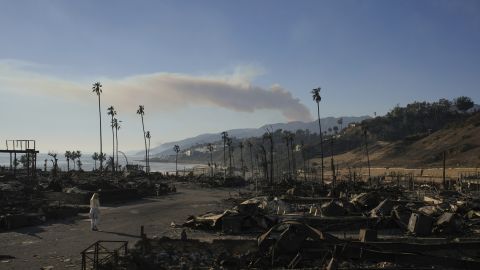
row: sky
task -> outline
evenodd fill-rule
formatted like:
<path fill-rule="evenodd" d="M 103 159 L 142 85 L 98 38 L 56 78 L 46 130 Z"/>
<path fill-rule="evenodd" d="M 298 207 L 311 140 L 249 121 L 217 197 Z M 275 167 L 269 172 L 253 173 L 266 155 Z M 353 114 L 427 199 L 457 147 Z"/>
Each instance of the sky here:
<path fill-rule="evenodd" d="M 9 139 L 35 139 L 41 152 L 73 150 L 91 152 L 99 150 L 99 129 L 98 98 L 90 89 L 96 80 L 102 83 L 101 107 L 104 150 L 112 145 L 112 134 L 106 108 L 114 105 L 122 122 L 119 134 L 120 151 L 143 149 L 143 134 L 141 120 L 136 111 L 139 105 L 145 105 L 145 129 L 152 133 L 152 146 L 205 133 L 213 133 L 235 128 L 259 127 L 269 123 L 313 120 L 316 116 L 316 106 L 310 95 L 311 88 L 322 87 L 321 117 L 338 116 L 382 115 L 397 104 L 404 105 L 414 101 L 432 101 L 466 95 L 480 104 L 480 1 L 375 0 L 289 1 L 276 0 L 214 1 L 72 1 L 0 0 L 0 142 Z"/>

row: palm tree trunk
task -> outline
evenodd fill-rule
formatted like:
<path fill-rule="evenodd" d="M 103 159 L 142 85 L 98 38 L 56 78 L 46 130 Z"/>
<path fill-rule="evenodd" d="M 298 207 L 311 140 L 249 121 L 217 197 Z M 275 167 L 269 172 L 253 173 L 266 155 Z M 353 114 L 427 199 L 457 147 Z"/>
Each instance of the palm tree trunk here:
<path fill-rule="evenodd" d="M 232 152 L 230 146 L 229 149 L 229 168 L 230 166 L 229 170 L 230 176 L 232 175 L 232 171 L 233 167 L 232 166 Z"/>
<path fill-rule="evenodd" d="M 305 182 L 307 179 L 307 175 L 306 177 L 307 173 L 306 158 L 306 157 L 303 147 L 302 148 L 302 154 L 303 164 L 304 180 Z"/>
<path fill-rule="evenodd" d="M 100 123 L 99 121 L 100 133 L 100 152 L 101 156 L 103 154 L 102 147 L 102 127 L 101 122 L 102 124 L 101 117 L 101 106 L 100 93 L 98 96 L 98 101 L 99 115 Z M 103 160 L 100 160 L 100 171 L 104 170 L 103 169 Z"/>
<path fill-rule="evenodd" d="M 148 140 L 148 149 L 147 153 L 148 165 L 150 161 L 150 137 Z M 150 165 L 149 167 L 149 172 L 150 170 Z"/>
<path fill-rule="evenodd" d="M 271 165 L 270 170 L 270 185 L 273 185 L 274 173 L 274 162 L 273 153 L 274 149 L 273 140 L 273 135 L 272 133 L 270 140 L 270 161 Z"/>
<path fill-rule="evenodd" d="M 214 174 L 213 171 L 213 155 L 211 150 L 210 153 L 210 162 L 211 172 L 211 176 L 212 178 Z"/>
<path fill-rule="evenodd" d="M 69 161 L 70 161 L 68 157 L 67 160 L 67 172 L 70 171 L 69 166 Z"/>
<path fill-rule="evenodd" d="M 226 164 L 226 140 L 227 139 L 223 138 L 223 166 L 224 176 L 224 181 L 227 173 Z"/>
<path fill-rule="evenodd" d="M 321 126 L 320 114 L 319 107 L 319 102 L 317 102 L 317 111 L 319 127 L 320 137 L 321 156 L 321 183 L 324 184 L 324 160 L 323 143 L 323 136 Z"/>
<path fill-rule="evenodd" d="M 243 148 L 241 148 L 241 162 L 243 177 L 245 180 L 245 170 L 244 166 L 243 153 Z"/>
<path fill-rule="evenodd" d="M 289 143 L 287 142 L 286 146 L 287 150 L 287 154 L 288 168 L 288 174 L 290 177 L 291 172 L 290 157 Z"/>
<path fill-rule="evenodd" d="M 116 169 L 118 169 L 118 150 L 119 152 L 118 147 L 118 128 L 115 128 L 116 144 Z"/>
<path fill-rule="evenodd" d="M 148 158 L 148 154 L 146 138 L 145 133 L 144 122 L 143 115 L 141 115 L 142 124 L 143 134 L 145 146 L 145 158 L 146 170 L 147 174 L 149 170 Z"/>
<path fill-rule="evenodd" d="M 176 177 L 178 177 L 178 169 L 177 165 L 178 163 L 178 151 L 176 154 Z"/>
<path fill-rule="evenodd" d="M 112 163 L 112 176 L 114 175 L 115 171 L 115 137 L 113 121 L 114 121 L 113 118 L 113 113 L 112 115 L 112 160 L 113 158 Z"/>
<path fill-rule="evenodd" d="M 292 161 L 292 170 L 293 176 L 296 181 L 297 177 L 297 166 L 295 158 L 295 154 L 293 150 L 296 150 L 294 149 L 293 149 L 295 145 L 292 140 L 290 143 L 290 153 L 292 153 L 291 157 Z"/>
<path fill-rule="evenodd" d="M 223 153 L 224 159 L 223 157 L 224 161 L 224 167 L 226 167 L 226 155 L 225 150 L 226 152 L 226 142 L 224 138 Z"/>
<path fill-rule="evenodd" d="M 253 167 L 253 157 L 252 148 L 253 147 L 249 146 L 250 153 L 251 173 L 251 177 L 253 180 L 253 174 L 254 176 L 253 172 L 254 174 Z"/>
<path fill-rule="evenodd" d="M 333 136 L 331 139 L 331 162 L 332 178 L 332 183 L 334 189 L 336 186 L 336 176 L 334 160 L 333 142 Z"/>

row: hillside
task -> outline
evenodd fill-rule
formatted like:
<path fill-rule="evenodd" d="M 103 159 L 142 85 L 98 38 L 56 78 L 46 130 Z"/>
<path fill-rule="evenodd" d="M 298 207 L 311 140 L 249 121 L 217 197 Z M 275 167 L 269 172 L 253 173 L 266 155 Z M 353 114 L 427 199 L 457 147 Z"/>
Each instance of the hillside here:
<path fill-rule="evenodd" d="M 267 128 L 271 130 L 281 130 L 294 132 L 298 130 L 309 130 L 313 133 L 318 132 L 318 121 L 307 122 L 295 121 L 294 122 L 269 124 L 256 128 L 249 128 L 226 130 L 231 138 L 244 139 L 254 137 L 261 137 L 265 132 Z M 179 145 L 181 149 L 187 149 L 194 146 L 210 143 L 215 143 L 221 141 L 221 137 L 220 133 L 213 133 L 203 134 L 193 137 L 177 141 L 165 143 L 156 147 L 152 148 L 150 152 L 153 157 L 159 157 L 173 155 L 174 153 L 172 149 L 174 145 Z M 341 128 L 337 120 L 342 119 L 344 128 L 351 123 L 357 123 L 369 118 L 369 116 L 361 116 L 359 117 L 337 117 L 339 118 L 332 117 L 322 118 L 321 121 L 322 127 L 326 130 L 335 126 Z M 145 152 L 141 152 L 139 154 L 141 155 Z"/>
<path fill-rule="evenodd" d="M 431 167 L 442 167 L 443 152 L 446 151 L 446 165 L 452 167 L 476 167 L 480 166 L 480 111 L 472 115 L 463 121 L 452 123 L 441 129 L 428 135 L 416 137 L 411 137 L 401 140 L 391 142 L 383 141 L 373 141 L 369 146 L 369 154 L 372 167 L 408 167 L 412 168 Z M 336 156 L 335 157 L 336 161 L 343 166 L 365 166 L 366 162 L 365 147 L 363 146 Z M 313 158 L 312 162 L 318 162 L 320 158 Z"/>
<path fill-rule="evenodd" d="M 442 165 L 444 150 L 447 157 L 447 166 L 456 167 L 480 167 L 480 112 L 471 110 L 479 106 L 461 107 L 456 98 L 452 101 L 441 99 L 436 102 L 414 102 L 403 107 L 397 106 L 385 115 L 372 118 L 365 118 L 362 122 L 357 121 L 355 125 L 348 125 L 349 119 L 344 121 L 341 127 L 329 128 L 328 123 L 336 124 L 335 118 L 322 119 L 323 143 L 324 156 L 329 159 L 326 164 L 330 164 L 329 158 L 333 152 L 340 168 L 366 166 L 365 138 L 367 138 L 369 152 L 372 167 L 394 167 L 413 168 L 438 167 Z M 312 167 L 318 167 L 321 153 L 320 135 L 315 132 L 318 128 L 318 122 L 305 123 L 295 122 L 286 124 L 267 125 L 271 131 L 272 141 L 264 137 L 265 128 L 236 130 L 228 131 L 231 142 L 224 145 L 220 134 L 206 134 L 189 139 L 190 146 L 182 146 L 178 161 L 190 163 L 209 163 L 210 158 L 214 164 L 230 164 L 230 160 L 234 168 L 240 168 L 242 156 L 245 164 L 251 167 L 253 162 L 257 168 L 271 162 L 272 142 L 276 167 L 283 171 L 301 167 L 308 170 Z M 175 161 L 173 152 L 170 147 L 152 160 L 159 161 Z M 207 137 L 213 145 L 212 154 L 206 149 L 206 142 L 200 140 Z"/>

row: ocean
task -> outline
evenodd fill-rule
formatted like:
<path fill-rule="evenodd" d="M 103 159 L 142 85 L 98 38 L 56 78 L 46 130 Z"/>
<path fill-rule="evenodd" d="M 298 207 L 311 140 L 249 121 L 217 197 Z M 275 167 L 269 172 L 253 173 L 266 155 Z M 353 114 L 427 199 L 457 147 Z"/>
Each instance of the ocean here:
<path fill-rule="evenodd" d="M 175 163 L 151 162 L 150 165 L 152 172 L 175 172 Z M 139 156 L 127 156 L 119 155 L 119 163 L 123 168 L 127 163 L 128 158 L 128 164 L 136 164 L 144 166 L 146 162 L 142 161 L 143 157 Z M 37 156 L 37 169 L 44 169 L 45 160 L 47 160 L 47 170 L 51 170 L 53 166 L 52 157 L 46 154 L 40 153 Z M 80 159 L 82 163 L 82 169 L 86 171 L 91 171 L 94 167 L 94 161 L 91 157 L 91 154 L 84 154 Z M 9 154 L 0 153 L 0 166 L 10 167 L 10 158 Z M 64 156 L 59 154 L 57 157 L 58 161 L 58 165 L 63 171 L 67 171 L 67 162 Z M 190 164 L 178 163 L 178 171 L 191 169 L 198 166 L 201 166 L 201 164 Z M 70 161 L 70 170 L 73 170 L 74 166 L 72 161 Z M 19 164 L 17 168 L 21 168 L 22 164 Z M 100 163 L 97 160 L 97 169 Z M 17 155 L 17 159 L 20 159 L 20 155 Z"/>

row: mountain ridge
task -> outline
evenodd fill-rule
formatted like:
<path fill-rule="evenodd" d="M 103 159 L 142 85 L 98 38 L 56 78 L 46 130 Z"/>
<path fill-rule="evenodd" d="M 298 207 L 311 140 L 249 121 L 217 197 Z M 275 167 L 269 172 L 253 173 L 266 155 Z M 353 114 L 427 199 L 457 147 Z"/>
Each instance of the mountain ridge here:
<path fill-rule="evenodd" d="M 294 121 L 286 123 L 281 123 L 267 124 L 257 128 L 240 128 L 227 130 L 230 137 L 235 137 L 240 139 L 252 137 L 257 137 L 261 136 L 265 133 L 267 128 L 272 130 L 283 129 L 281 130 L 295 131 L 300 129 L 305 130 L 309 130 L 313 133 L 318 133 L 318 121 L 316 120 L 310 122 Z M 152 157 L 156 157 L 173 154 L 173 146 L 177 144 L 183 149 L 199 144 L 212 143 L 221 140 L 221 134 L 220 133 L 205 133 L 192 137 L 176 141 L 164 143 L 151 149 L 150 151 Z M 356 123 L 372 117 L 364 115 L 366 116 L 357 116 L 329 117 L 321 118 L 322 131 L 327 131 L 328 129 L 338 125 L 338 120 L 343 118 L 343 127 L 347 127 L 351 123 Z M 145 154 L 142 150 L 138 155 Z"/>

